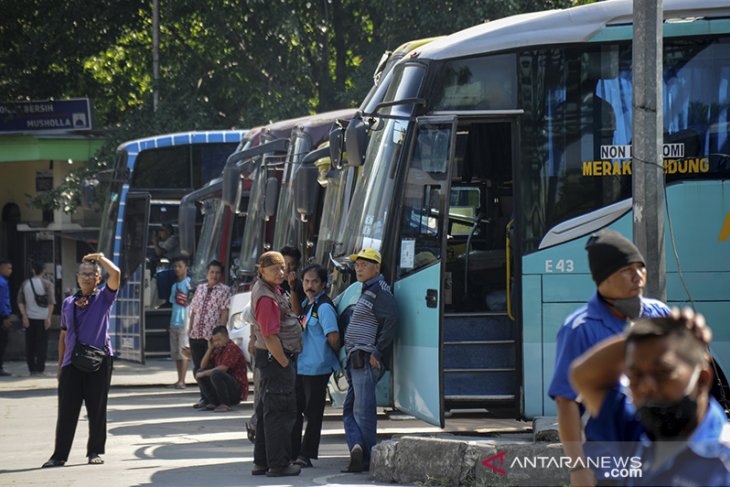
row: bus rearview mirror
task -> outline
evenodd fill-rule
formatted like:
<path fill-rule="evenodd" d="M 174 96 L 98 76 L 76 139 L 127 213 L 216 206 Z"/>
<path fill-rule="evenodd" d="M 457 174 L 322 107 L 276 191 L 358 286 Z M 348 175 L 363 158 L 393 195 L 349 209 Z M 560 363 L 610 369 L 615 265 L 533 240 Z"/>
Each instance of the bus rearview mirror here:
<path fill-rule="evenodd" d="M 277 178 L 272 176 L 268 178 L 266 182 L 264 204 L 264 215 L 267 220 L 275 215 L 278 198 L 279 188 L 279 182 Z"/>
<path fill-rule="evenodd" d="M 317 166 L 307 164 L 300 167 L 296 176 L 296 183 L 294 189 L 294 196 L 297 211 L 304 221 L 316 212 L 319 189 L 318 177 L 319 171 Z"/>
<path fill-rule="evenodd" d="M 329 146 L 331 166 L 336 169 L 341 169 L 343 166 L 343 145 L 345 134 L 345 130 L 342 126 L 337 126 L 330 131 L 329 138 Z"/>
<path fill-rule="evenodd" d="M 365 157 L 365 151 L 367 144 L 367 126 L 361 118 L 357 117 L 350 121 L 346 129 L 344 138 L 348 165 L 357 167 L 363 165 Z"/>

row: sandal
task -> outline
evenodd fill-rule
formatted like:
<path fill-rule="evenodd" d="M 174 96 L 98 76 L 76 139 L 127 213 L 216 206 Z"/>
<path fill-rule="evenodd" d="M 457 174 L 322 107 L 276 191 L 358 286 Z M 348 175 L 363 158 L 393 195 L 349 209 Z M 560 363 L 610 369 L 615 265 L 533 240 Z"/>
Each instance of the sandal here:
<path fill-rule="evenodd" d="M 65 465 L 65 461 L 52 458 L 47 461 L 47 462 L 43 464 L 41 468 L 47 468 L 62 467 Z"/>
<path fill-rule="evenodd" d="M 222 405 L 219 405 L 213 409 L 213 412 L 219 413 L 228 412 L 229 412 L 233 409 L 229 406 L 224 404 L 220 404 Z"/>
<path fill-rule="evenodd" d="M 93 465 L 99 465 L 104 464 L 104 460 L 97 455 L 97 454 L 93 454 L 88 457 L 88 464 Z"/>

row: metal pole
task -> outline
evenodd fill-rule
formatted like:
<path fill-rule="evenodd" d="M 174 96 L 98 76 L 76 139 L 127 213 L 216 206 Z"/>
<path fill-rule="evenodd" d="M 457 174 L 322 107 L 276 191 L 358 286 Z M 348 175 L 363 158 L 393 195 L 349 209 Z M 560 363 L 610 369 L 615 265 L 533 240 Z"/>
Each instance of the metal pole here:
<path fill-rule="evenodd" d="M 645 257 L 648 272 L 645 295 L 666 301 L 666 276 L 664 226 L 665 217 L 663 151 L 663 108 L 662 97 L 663 77 L 662 46 L 663 0 L 634 0 L 632 65 L 633 83 L 633 154 L 632 158 L 633 226 L 634 241 Z"/>
<path fill-rule="evenodd" d="M 153 51 L 152 55 L 153 59 L 153 110 L 155 113 L 158 109 L 159 103 L 159 24 L 159 0 L 153 0 L 153 31 L 152 35 Z"/>

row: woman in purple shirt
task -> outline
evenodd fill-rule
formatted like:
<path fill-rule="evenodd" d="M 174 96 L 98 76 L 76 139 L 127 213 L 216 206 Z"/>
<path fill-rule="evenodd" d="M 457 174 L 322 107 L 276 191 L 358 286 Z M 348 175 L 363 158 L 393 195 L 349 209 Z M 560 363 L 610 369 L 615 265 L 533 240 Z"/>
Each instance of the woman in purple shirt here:
<path fill-rule="evenodd" d="M 70 451 L 82 403 L 85 403 L 89 422 L 89 435 L 86 454 L 89 464 L 104 464 L 99 455 L 105 453 L 106 431 L 106 410 L 112 370 L 112 351 L 109 336 L 109 313 L 120 284 L 120 269 L 101 253 L 92 253 L 85 256 L 80 264 L 77 279 L 80 291 L 64 300 L 61 312 L 61 331 L 59 339 L 58 388 L 59 405 L 54 452 L 43 468 L 64 466 Z M 104 349 L 107 354 L 100 369 L 95 372 L 84 372 L 71 364 L 71 355 L 77 341 Z M 98 289 L 101 279 L 100 264 L 108 274 L 106 285 Z"/>

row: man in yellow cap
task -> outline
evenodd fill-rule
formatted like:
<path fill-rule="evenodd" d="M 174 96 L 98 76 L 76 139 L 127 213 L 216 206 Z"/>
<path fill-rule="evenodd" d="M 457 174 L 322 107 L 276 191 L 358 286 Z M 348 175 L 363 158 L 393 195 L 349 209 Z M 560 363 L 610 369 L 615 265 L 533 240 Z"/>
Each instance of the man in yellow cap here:
<path fill-rule="evenodd" d="M 364 248 L 359 253 L 349 256 L 355 263 L 355 270 L 358 282 L 362 283 L 362 293 L 355 306 L 345 333 L 344 343 L 347 354 L 346 373 L 349 386 L 343 406 L 343 418 L 346 437 L 350 451 L 350 463 L 342 472 L 361 472 L 369 469 L 371 448 L 376 444 L 377 419 L 376 412 L 376 385 L 390 364 L 390 357 L 398 319 L 397 307 L 389 286 L 380 272 L 382 257 L 376 249 Z"/>

